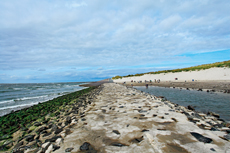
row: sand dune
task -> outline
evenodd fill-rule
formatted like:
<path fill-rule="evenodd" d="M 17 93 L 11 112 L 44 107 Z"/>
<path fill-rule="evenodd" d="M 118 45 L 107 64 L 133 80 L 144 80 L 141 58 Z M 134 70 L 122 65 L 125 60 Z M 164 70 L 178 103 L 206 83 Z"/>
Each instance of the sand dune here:
<path fill-rule="evenodd" d="M 211 68 L 206 70 L 194 71 L 184 72 L 170 73 L 152 74 L 146 74 L 142 76 L 134 77 L 127 77 L 120 79 L 113 80 L 113 81 L 118 83 L 125 82 L 131 82 L 131 80 L 136 81 L 140 81 L 144 82 L 145 80 L 148 81 L 152 80 L 152 81 L 160 79 L 160 81 L 182 82 L 192 82 L 192 80 L 197 81 L 230 81 L 230 68 L 226 68 Z M 176 77 L 179 80 L 175 80 Z"/>

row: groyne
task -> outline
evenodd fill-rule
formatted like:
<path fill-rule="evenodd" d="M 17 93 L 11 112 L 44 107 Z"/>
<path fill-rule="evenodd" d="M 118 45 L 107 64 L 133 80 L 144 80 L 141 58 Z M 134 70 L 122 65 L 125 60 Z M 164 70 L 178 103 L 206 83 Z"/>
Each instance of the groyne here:
<path fill-rule="evenodd" d="M 142 92 L 132 88 L 113 83 L 106 83 L 101 85 L 91 93 L 84 95 L 80 107 L 76 104 L 70 105 L 65 109 L 64 113 L 60 114 L 58 120 L 49 121 L 35 127 L 28 135 L 16 140 L 12 147 L 13 151 L 35 152 L 53 152 L 57 153 L 70 152 L 74 153 L 81 152 L 147 152 L 154 152 L 158 153 L 173 152 L 225 152 L 230 151 L 230 134 L 230 125 L 219 119 L 217 114 L 213 113 L 208 114 L 197 113 L 190 107 L 188 108 L 174 104 L 161 98 Z M 74 107 L 79 109 L 76 113 Z"/>

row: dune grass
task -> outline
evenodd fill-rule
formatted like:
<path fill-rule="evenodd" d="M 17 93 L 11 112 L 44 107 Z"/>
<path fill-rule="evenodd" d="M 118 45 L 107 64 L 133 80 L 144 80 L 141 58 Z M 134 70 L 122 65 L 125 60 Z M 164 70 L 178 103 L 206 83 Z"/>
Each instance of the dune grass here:
<path fill-rule="evenodd" d="M 218 62 L 210 64 L 205 64 L 191 67 L 179 69 L 169 70 L 165 70 L 153 72 L 143 73 L 133 75 L 121 76 L 116 76 L 112 78 L 113 80 L 118 79 L 124 78 L 126 77 L 130 77 L 141 76 L 145 74 L 153 74 L 168 73 L 172 72 L 173 73 L 180 72 L 185 71 L 183 72 L 190 71 L 196 71 L 208 69 L 215 67 L 229 67 L 230 69 L 230 60 L 227 61 L 219 62 Z"/>

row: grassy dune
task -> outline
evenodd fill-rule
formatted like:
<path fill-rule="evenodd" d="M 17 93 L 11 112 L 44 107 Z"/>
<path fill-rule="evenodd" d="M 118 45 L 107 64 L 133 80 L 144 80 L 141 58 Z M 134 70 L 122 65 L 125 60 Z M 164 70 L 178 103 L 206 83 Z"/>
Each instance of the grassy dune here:
<path fill-rule="evenodd" d="M 192 71 L 209 69 L 215 67 L 229 67 L 230 69 L 230 60 L 226 61 L 220 62 L 218 62 L 210 64 L 207 64 L 201 65 L 185 68 L 179 69 L 169 70 L 165 70 L 153 72 L 143 73 L 133 75 L 121 76 L 116 76 L 111 79 L 119 79 L 124 77 L 128 77 L 143 76 L 145 74 L 154 74 L 167 73 L 171 72 L 173 73 L 185 71 L 185 72 L 188 71 Z"/>

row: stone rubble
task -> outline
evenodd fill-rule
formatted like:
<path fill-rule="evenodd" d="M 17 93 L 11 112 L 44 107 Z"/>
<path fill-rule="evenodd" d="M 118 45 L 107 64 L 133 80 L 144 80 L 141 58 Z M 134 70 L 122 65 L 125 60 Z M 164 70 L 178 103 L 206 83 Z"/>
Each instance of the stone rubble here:
<path fill-rule="evenodd" d="M 230 152 L 230 125 L 219 118 L 218 114 L 211 112 L 205 114 L 196 112 L 191 105 L 187 108 L 170 102 L 163 97 L 157 97 L 132 88 L 128 88 L 119 84 L 111 83 L 103 84 L 92 92 L 80 98 L 77 103 L 67 109 L 63 109 L 59 115 L 58 120 L 51 120 L 45 123 L 34 123 L 38 127 L 30 131 L 29 135 L 18 140 L 14 144 L 13 153 L 19 153 L 23 152 L 30 153 L 49 153 L 53 152 L 57 153 L 72 152 L 70 153 L 85 152 L 95 153 L 104 152 L 133 152 L 157 153 L 178 152 L 198 152 L 202 153 L 215 152 Z"/>

